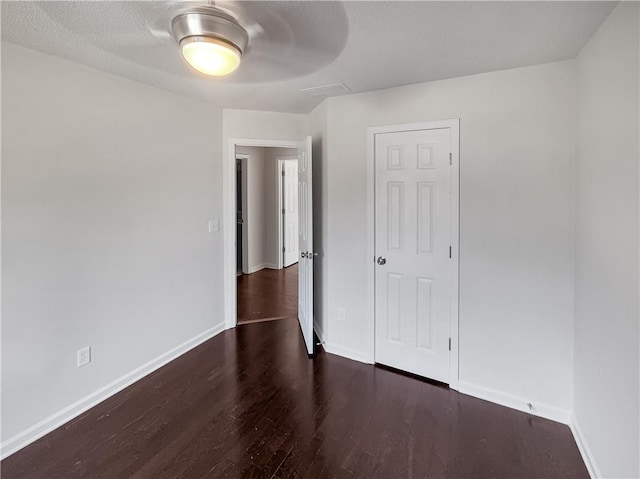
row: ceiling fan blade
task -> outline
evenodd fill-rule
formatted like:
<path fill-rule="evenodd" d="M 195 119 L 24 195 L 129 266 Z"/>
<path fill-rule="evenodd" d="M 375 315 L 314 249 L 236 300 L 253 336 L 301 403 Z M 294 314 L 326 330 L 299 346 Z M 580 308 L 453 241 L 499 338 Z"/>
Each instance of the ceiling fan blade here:
<path fill-rule="evenodd" d="M 173 37 L 171 33 L 167 30 L 148 28 L 149 31 L 152 36 L 158 39 L 165 40 L 173 40 Z"/>
<path fill-rule="evenodd" d="M 332 61 L 335 57 L 335 52 L 331 50 L 327 51 L 320 48 L 262 39 L 253 43 L 243 58 L 242 66 L 237 75 L 237 80 L 245 82 L 252 82 L 275 81 L 279 79 L 291 78 L 307 74 Z"/>

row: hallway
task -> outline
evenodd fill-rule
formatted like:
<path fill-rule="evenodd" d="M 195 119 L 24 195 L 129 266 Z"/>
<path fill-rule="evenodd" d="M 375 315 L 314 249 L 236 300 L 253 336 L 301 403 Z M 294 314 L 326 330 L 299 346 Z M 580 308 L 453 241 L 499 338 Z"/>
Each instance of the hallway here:
<path fill-rule="evenodd" d="M 260 321 L 270 319 L 297 318 L 298 300 L 298 263 L 280 270 L 266 269 L 250 274 L 237 276 L 237 312 L 238 324 Z"/>

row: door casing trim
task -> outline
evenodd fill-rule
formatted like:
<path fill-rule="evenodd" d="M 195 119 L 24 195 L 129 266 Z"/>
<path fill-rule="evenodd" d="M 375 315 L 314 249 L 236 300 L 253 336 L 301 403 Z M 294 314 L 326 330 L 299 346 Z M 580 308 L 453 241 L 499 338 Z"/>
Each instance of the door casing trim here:
<path fill-rule="evenodd" d="M 375 363 L 375 138 L 376 134 L 449 128 L 451 132 L 451 151 L 452 155 L 451 176 L 451 237 L 452 255 L 450 267 L 450 327 L 451 347 L 449 365 L 449 385 L 451 389 L 458 390 L 459 378 L 459 246 L 460 168 L 459 119 L 432 121 L 371 127 L 367 128 L 367 280 L 367 313 L 369 320 L 367 326 L 367 342 L 369 346 L 369 363 Z"/>

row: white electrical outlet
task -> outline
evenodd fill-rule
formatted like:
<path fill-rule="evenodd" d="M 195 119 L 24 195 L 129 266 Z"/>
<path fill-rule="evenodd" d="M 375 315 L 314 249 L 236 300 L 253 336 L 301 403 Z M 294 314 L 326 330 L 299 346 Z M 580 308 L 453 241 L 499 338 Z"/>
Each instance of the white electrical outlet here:
<path fill-rule="evenodd" d="M 338 320 L 343 321 L 347 320 L 346 319 L 346 311 L 344 307 L 338 307 Z"/>
<path fill-rule="evenodd" d="M 91 347 L 89 346 L 78 350 L 77 355 L 77 367 L 81 367 L 90 363 L 91 361 Z"/>

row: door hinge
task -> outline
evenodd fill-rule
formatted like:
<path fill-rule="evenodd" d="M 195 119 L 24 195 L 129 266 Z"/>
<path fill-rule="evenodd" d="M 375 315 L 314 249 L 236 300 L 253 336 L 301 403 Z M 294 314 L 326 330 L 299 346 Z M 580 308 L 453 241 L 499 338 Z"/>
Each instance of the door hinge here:
<path fill-rule="evenodd" d="M 283 169 L 281 173 L 281 174 L 284 178 L 285 174 L 285 170 Z"/>
<path fill-rule="evenodd" d="M 452 248 L 450 245 L 449 250 L 449 258 L 452 258 Z"/>
<path fill-rule="evenodd" d="M 282 208 L 281 212 L 284 216 L 285 212 L 285 208 Z"/>
<path fill-rule="evenodd" d="M 284 254 L 285 250 L 285 246 L 282 247 L 282 251 Z"/>
<path fill-rule="evenodd" d="M 449 338 L 449 351 L 451 351 L 451 338 Z"/>
<path fill-rule="evenodd" d="M 450 165 L 452 165 L 452 153 L 450 153 L 449 156 L 450 161 Z"/>

